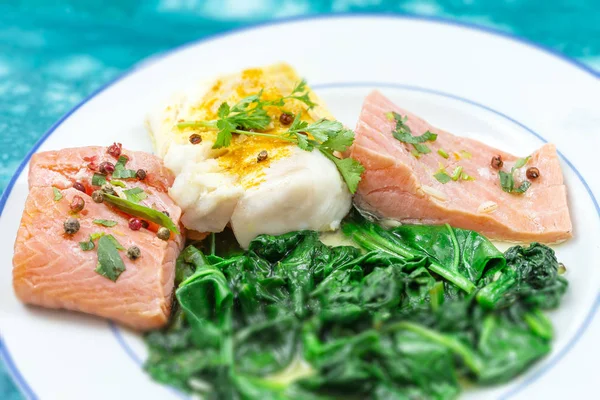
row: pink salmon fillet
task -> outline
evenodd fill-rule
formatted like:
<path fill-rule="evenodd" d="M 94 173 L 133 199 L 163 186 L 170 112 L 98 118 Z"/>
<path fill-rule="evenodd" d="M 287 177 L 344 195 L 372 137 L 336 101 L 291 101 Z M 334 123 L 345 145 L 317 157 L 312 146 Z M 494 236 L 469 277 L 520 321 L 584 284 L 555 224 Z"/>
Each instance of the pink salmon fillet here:
<path fill-rule="evenodd" d="M 492 239 L 516 242 L 529 242 L 556 243 L 569 239 L 572 235 L 572 226 L 567 203 L 567 193 L 556 149 L 553 144 L 546 144 L 532 154 L 525 166 L 516 170 L 514 174 L 516 187 L 526 178 L 526 170 L 531 167 L 537 167 L 540 173 L 538 179 L 532 179 L 530 188 L 523 194 L 507 193 L 502 190 L 497 170 L 490 166 L 492 157 L 500 155 L 504 163 L 502 170 L 508 173 L 519 158 L 475 140 L 456 136 L 432 126 L 422 119 L 409 112 L 398 107 L 377 91 L 373 91 L 365 99 L 356 130 L 356 138 L 349 154 L 366 168 L 354 200 L 359 208 L 383 218 L 389 218 L 405 223 L 430 224 L 449 224 L 456 227 L 477 231 Z M 399 141 L 391 135 L 397 124 L 385 114 L 393 111 L 408 118 L 406 123 L 415 137 L 429 131 L 438 135 L 436 140 L 425 142 L 432 152 L 417 157 L 411 153 L 413 146 Z M 450 176 L 459 165 L 463 168 L 463 172 L 475 180 L 453 180 L 443 184 L 433 176 L 443 168 Z M 445 158 L 437 152 L 441 149 L 450 157 Z"/>
<path fill-rule="evenodd" d="M 25 303 L 51 308 L 74 310 L 107 318 L 139 330 L 155 329 L 166 324 L 170 315 L 176 259 L 184 243 L 184 236 L 172 234 L 168 242 L 157 238 L 155 225 L 135 231 L 128 228 L 128 216 L 102 203 L 95 203 L 90 196 L 95 187 L 91 185 L 92 170 L 103 161 L 117 162 L 103 147 L 85 147 L 38 153 L 31 158 L 29 177 L 29 192 L 14 248 L 13 267 L 13 287 L 18 298 Z M 136 170 L 142 168 L 148 173 L 145 180 L 122 180 L 128 188 L 141 187 L 148 196 L 140 203 L 167 213 L 178 226 L 182 210 L 166 194 L 174 178 L 157 157 L 141 152 L 123 151 L 129 158 L 126 168 Z M 135 245 L 141 249 L 141 257 L 134 261 L 128 259 L 124 251 L 119 252 L 127 269 L 114 282 L 94 271 L 98 262 L 96 249 L 83 252 L 78 243 L 88 241 L 91 234 L 100 232 L 113 235 L 125 249 Z M 76 194 L 85 200 L 85 209 L 76 215 L 80 223 L 80 230 L 71 236 L 64 233 L 63 222 L 72 215 L 68 206 Z M 93 219 L 104 219 L 118 222 L 115 227 L 106 227 L 93 223 Z M 72 187 L 76 181 L 85 185 L 86 194 Z M 55 202 L 53 187 L 60 190 L 63 198 Z"/>

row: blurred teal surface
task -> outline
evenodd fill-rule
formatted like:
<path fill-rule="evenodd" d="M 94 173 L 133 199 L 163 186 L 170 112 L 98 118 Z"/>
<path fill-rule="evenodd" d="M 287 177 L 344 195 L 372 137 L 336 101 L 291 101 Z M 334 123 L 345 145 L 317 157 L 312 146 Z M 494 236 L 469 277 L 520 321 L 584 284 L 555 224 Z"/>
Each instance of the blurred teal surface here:
<path fill-rule="evenodd" d="M 62 115 L 93 91 L 144 58 L 189 41 L 242 26 L 294 16 L 349 12 L 379 12 L 442 17 L 493 28 L 528 39 L 577 59 L 596 71 L 600 71 L 600 0 L 513 0 L 507 1 L 485 0 L 271 0 L 116 0 L 64 1 L 39 0 L 19 1 L 0 1 L 0 195 L 6 187 L 17 166 L 38 138 Z M 0 362 L 0 399 L 13 400 L 22 397 Z"/>

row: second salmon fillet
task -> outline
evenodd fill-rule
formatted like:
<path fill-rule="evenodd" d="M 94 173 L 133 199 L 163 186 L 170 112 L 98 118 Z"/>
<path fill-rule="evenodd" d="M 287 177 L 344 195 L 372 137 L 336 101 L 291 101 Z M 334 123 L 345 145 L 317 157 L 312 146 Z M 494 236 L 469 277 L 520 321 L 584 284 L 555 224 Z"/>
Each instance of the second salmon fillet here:
<path fill-rule="evenodd" d="M 92 177 L 102 162 L 117 162 L 103 147 L 84 147 L 39 153 L 33 156 L 30 164 L 29 183 L 30 188 L 14 248 L 13 287 L 18 298 L 25 303 L 51 308 L 60 308 L 79 311 L 107 318 L 140 330 L 154 329 L 166 324 L 170 314 L 175 272 L 175 262 L 185 240 L 181 234 L 171 234 L 170 240 L 161 240 L 156 233 L 157 226 L 150 224 L 137 230 L 129 229 L 129 215 L 105 204 L 92 201 L 91 193 L 100 188 L 94 185 Z M 120 186 L 114 188 L 122 193 L 129 189 L 138 188 L 144 195 L 139 204 L 168 213 L 175 224 L 179 224 L 181 210 L 166 193 L 173 181 L 173 176 L 157 157 L 141 152 L 128 151 L 125 155 L 128 159 L 127 168 L 142 169 L 147 173 L 143 180 L 133 179 L 121 180 Z M 81 246 L 91 240 L 90 235 L 112 235 L 122 247 L 118 254 L 126 269 L 113 281 L 97 272 L 99 239 L 90 250 Z M 66 234 L 63 223 L 69 217 L 76 218 L 80 226 L 75 234 Z M 77 195 L 85 201 L 84 209 L 74 214 L 70 206 Z M 142 253 L 134 261 L 126 256 L 126 249 L 136 245 Z"/>
<path fill-rule="evenodd" d="M 534 242 L 553 243 L 565 241 L 572 236 L 572 226 L 567 203 L 567 196 L 560 165 L 554 144 L 546 144 L 532 154 L 524 166 L 516 165 L 513 175 L 516 187 L 529 179 L 530 187 L 523 193 L 508 193 L 502 189 L 498 171 L 510 172 L 520 158 L 474 140 L 456 136 L 432 126 L 422 119 L 398 107 L 380 93 L 374 90 L 365 100 L 356 130 L 356 138 L 349 155 L 360 162 L 366 169 L 355 198 L 358 207 L 380 217 L 393 219 L 404 223 L 445 224 L 477 231 L 492 239 L 519 242 Z M 393 114 L 404 117 L 404 123 L 412 135 L 419 136 L 427 132 L 437 135 L 436 140 L 424 142 L 430 152 L 418 153 L 412 144 L 400 141 L 393 134 L 397 127 Z M 499 155 L 503 162 L 502 168 L 492 168 L 491 159 Z M 539 176 L 527 179 L 526 172 L 531 167 L 537 168 Z"/>

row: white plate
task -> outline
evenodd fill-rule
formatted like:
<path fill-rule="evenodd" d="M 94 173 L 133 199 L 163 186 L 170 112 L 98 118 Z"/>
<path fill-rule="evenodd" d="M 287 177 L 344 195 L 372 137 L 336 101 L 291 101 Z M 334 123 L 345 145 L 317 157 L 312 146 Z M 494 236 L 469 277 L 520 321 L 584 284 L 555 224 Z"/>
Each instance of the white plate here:
<path fill-rule="evenodd" d="M 560 309 L 551 315 L 557 329 L 553 353 L 520 378 L 505 386 L 466 391 L 465 398 L 558 398 L 569 395 L 581 398 L 591 398 L 600 352 L 595 340 L 600 332 L 600 322 L 592 320 L 599 302 L 600 272 L 600 210 L 594 195 L 600 186 L 597 170 L 600 87 L 598 79 L 589 70 L 521 41 L 444 21 L 397 17 L 347 16 L 284 21 L 220 36 L 186 46 L 145 63 L 88 98 L 54 125 L 35 147 L 38 151 L 85 145 L 106 145 L 118 140 L 128 149 L 151 150 L 142 122 L 146 111 L 179 87 L 232 70 L 284 60 L 295 66 L 343 122 L 354 127 L 364 95 L 376 87 L 398 104 L 428 119 L 432 124 L 459 134 L 478 138 L 519 155 L 527 154 L 547 140 L 556 143 L 561 153 L 576 237 L 556 250 L 560 259 L 567 265 L 570 288 Z M 1 352 L 8 368 L 25 394 L 30 398 L 55 399 L 179 398 L 181 394 L 150 381 L 138 365 L 146 355 L 139 337 L 102 320 L 80 314 L 25 307 L 16 300 L 11 287 L 12 248 L 27 192 L 25 163 L 11 182 L 0 202 L 0 324 L 2 331 Z"/>

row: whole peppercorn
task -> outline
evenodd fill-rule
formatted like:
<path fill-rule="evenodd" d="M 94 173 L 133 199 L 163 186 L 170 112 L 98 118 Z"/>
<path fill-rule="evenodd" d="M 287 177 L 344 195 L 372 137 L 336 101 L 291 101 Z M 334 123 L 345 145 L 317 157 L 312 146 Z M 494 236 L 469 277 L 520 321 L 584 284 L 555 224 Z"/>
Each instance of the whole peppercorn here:
<path fill-rule="evenodd" d="M 69 218 L 63 222 L 64 232 L 70 235 L 74 234 L 78 232 L 80 228 L 80 224 L 78 220 L 75 218 Z"/>
<path fill-rule="evenodd" d="M 122 144 L 120 143 L 113 143 L 113 145 L 109 146 L 107 150 L 107 153 L 112 156 L 116 158 L 117 158 L 120 156 L 122 149 Z"/>
<path fill-rule="evenodd" d="M 527 169 L 526 173 L 526 177 L 529 179 L 536 179 L 540 176 L 540 172 L 538 168 L 534 167 L 531 167 Z"/>
<path fill-rule="evenodd" d="M 143 220 L 141 220 L 142 226 L 144 229 L 148 229 L 149 225 L 149 223 L 147 221 Z"/>
<path fill-rule="evenodd" d="M 157 233 L 157 237 L 162 240 L 168 240 L 170 237 L 170 233 L 169 229 L 165 228 L 166 227 L 162 227 L 158 229 Z"/>
<path fill-rule="evenodd" d="M 86 192 L 85 186 L 81 183 L 80 182 L 76 182 L 73 184 L 73 188 L 80 191 L 84 193 Z"/>
<path fill-rule="evenodd" d="M 102 185 L 101 190 L 104 193 L 116 196 L 116 193 L 113 187 L 110 183 L 106 183 Z"/>
<path fill-rule="evenodd" d="M 279 118 L 281 124 L 284 125 L 288 125 L 292 123 L 294 119 L 294 117 L 292 114 L 288 113 L 282 113 Z"/>
<path fill-rule="evenodd" d="M 130 229 L 136 231 L 142 228 L 142 222 L 140 219 L 136 218 L 132 218 L 128 220 L 128 225 Z"/>
<path fill-rule="evenodd" d="M 503 161 L 501 156 L 499 155 L 495 155 L 497 156 L 492 157 L 491 162 L 490 164 L 492 168 L 497 169 L 501 169 L 503 166 Z"/>
<path fill-rule="evenodd" d="M 115 168 L 114 164 L 113 164 L 109 162 L 105 161 L 106 162 L 102 162 L 99 166 L 99 173 L 107 175 L 107 174 L 111 174 L 114 172 Z"/>
<path fill-rule="evenodd" d="M 132 260 L 136 260 L 137 259 L 141 256 L 141 252 L 139 248 L 136 246 L 132 246 L 127 249 L 127 257 Z"/>
<path fill-rule="evenodd" d="M 96 203 L 102 203 L 104 200 L 104 196 L 102 191 L 101 190 L 97 190 L 93 192 L 91 196 L 93 201 Z"/>
<path fill-rule="evenodd" d="M 72 200 L 70 204 L 70 208 L 72 212 L 79 212 L 83 210 L 85 206 L 85 203 L 84 199 L 80 196 L 77 195 L 72 198 Z"/>
<path fill-rule="evenodd" d="M 189 138 L 190 143 L 195 145 L 200 143 L 202 142 L 202 138 L 201 135 L 197 134 L 192 134 Z"/>
<path fill-rule="evenodd" d="M 266 150 L 261 150 L 263 151 L 260 151 L 257 157 L 257 162 L 261 162 L 267 159 L 268 158 L 268 154 Z"/>
<path fill-rule="evenodd" d="M 145 180 L 145 179 L 147 175 L 146 171 L 143 169 L 139 169 L 136 171 L 136 175 L 137 179 L 141 180 Z"/>

